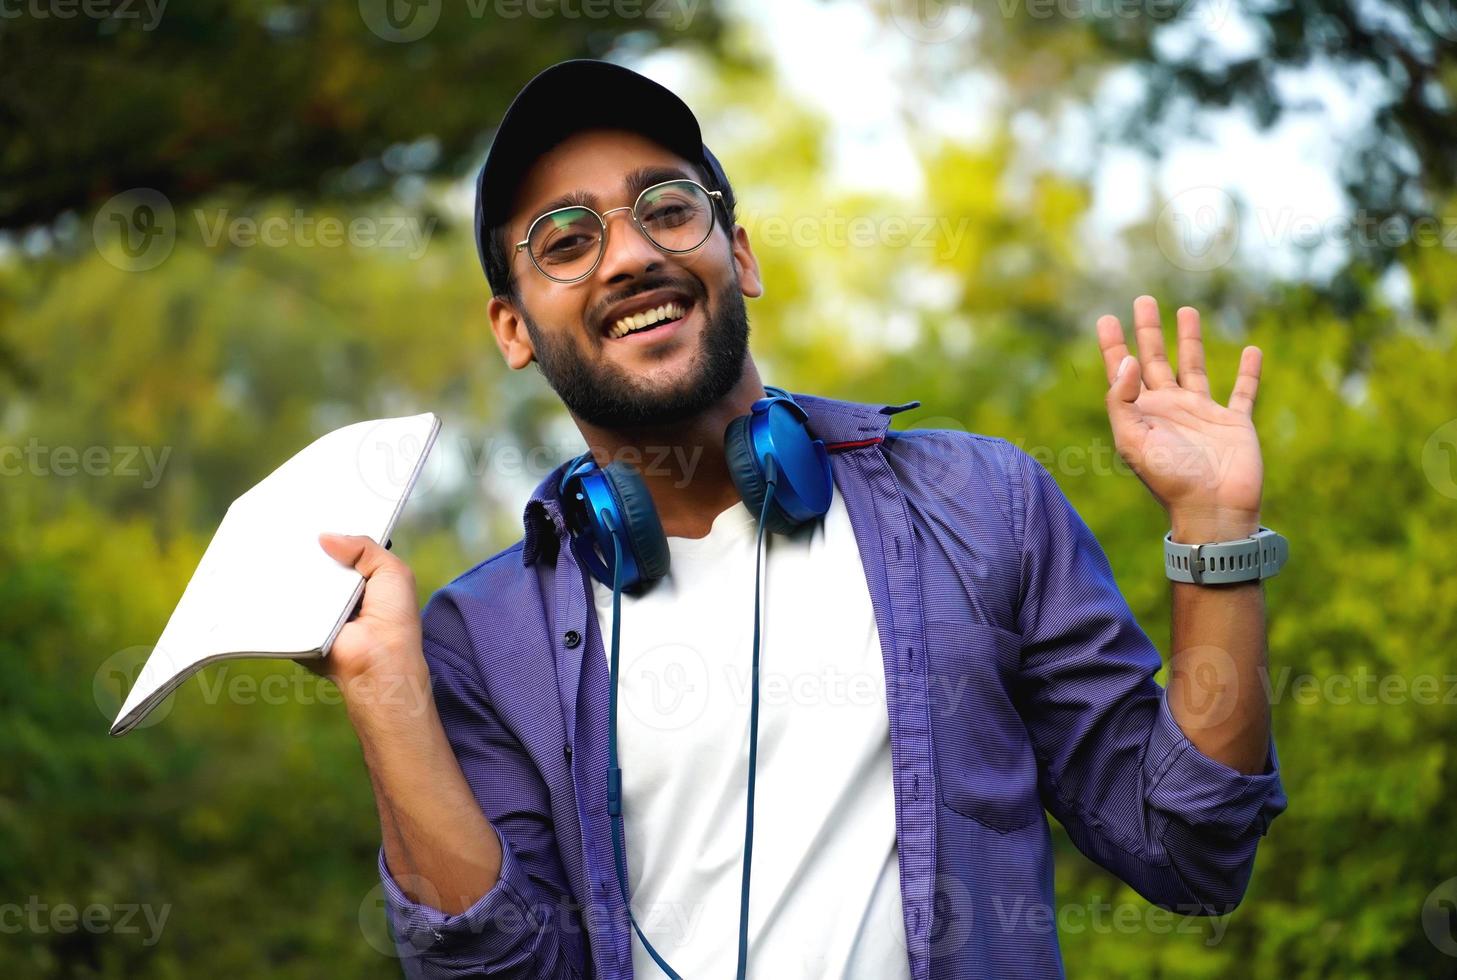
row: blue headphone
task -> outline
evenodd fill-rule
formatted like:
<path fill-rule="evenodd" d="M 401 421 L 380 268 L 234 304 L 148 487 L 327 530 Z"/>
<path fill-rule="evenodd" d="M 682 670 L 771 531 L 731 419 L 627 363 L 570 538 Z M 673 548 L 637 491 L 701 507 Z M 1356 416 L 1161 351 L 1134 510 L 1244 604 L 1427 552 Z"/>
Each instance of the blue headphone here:
<path fill-rule="evenodd" d="M 732 479 L 745 505 L 757 515 L 773 500 L 762 522 L 771 532 L 786 533 L 827 513 L 833 494 L 833 481 L 824 442 L 809 435 L 805 410 L 783 389 L 766 386 L 769 395 L 754 402 L 748 415 L 734 418 L 724 430 L 725 456 Z M 649 493 L 637 471 L 621 460 L 599 468 L 590 451 L 574 459 L 561 476 L 559 491 L 574 552 L 598 581 L 611 588 L 615 579 L 614 532 L 622 543 L 622 590 L 631 593 L 668 574 L 670 552 Z M 771 468 L 777 479 L 770 483 Z"/>
<path fill-rule="evenodd" d="M 615 461 L 600 469 L 589 451 L 568 464 L 558 485 L 573 551 L 598 581 L 614 589 L 610 664 L 608 751 L 608 809 L 611 819 L 616 876 L 629 919 L 650 956 L 671 980 L 683 980 L 651 946 L 633 917 L 626 884 L 626 859 L 622 843 L 621 770 L 617 755 L 617 715 L 621 593 L 643 587 L 668 573 L 670 554 L 660 520 L 641 476 L 627 463 Z M 833 496 L 833 480 L 824 441 L 810 435 L 806 413 L 785 390 L 766 386 L 766 397 L 755 401 L 748 414 L 734 418 L 724 430 L 725 454 L 731 477 L 745 505 L 759 515 L 756 563 L 748 785 L 736 978 L 745 979 L 748 953 L 747 931 L 757 748 L 761 557 L 764 530 L 786 533 L 827 513 Z"/>

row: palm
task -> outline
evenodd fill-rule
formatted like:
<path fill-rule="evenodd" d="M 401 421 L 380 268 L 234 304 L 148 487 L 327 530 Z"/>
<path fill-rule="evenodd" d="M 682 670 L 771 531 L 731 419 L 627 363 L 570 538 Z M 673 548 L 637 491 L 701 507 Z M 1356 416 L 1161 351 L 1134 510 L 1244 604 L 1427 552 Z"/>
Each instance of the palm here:
<path fill-rule="evenodd" d="M 394 641 L 410 639 L 418 628 L 419 614 L 413 582 L 401 566 L 383 566 L 369 578 L 357 614 L 341 628 L 331 652 L 350 657 L 364 657 L 381 648 L 393 645 Z"/>
<path fill-rule="evenodd" d="M 1262 358 L 1258 347 L 1245 347 L 1228 407 L 1215 402 L 1210 395 L 1197 310 L 1186 307 L 1178 311 L 1178 378 L 1165 355 L 1156 301 L 1145 295 L 1134 302 L 1134 321 L 1139 357 L 1122 379 L 1115 377 L 1120 364 L 1129 353 L 1118 318 L 1109 315 L 1098 320 L 1097 329 L 1109 381 L 1108 410 L 1116 448 L 1166 510 L 1203 514 L 1258 514 L 1263 478 L 1262 458 L 1252 416 Z"/>

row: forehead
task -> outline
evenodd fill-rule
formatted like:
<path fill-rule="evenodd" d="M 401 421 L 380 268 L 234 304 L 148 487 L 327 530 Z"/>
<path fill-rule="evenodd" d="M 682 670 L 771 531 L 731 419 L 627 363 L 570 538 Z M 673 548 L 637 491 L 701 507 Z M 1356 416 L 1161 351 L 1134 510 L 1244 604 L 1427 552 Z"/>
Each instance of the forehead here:
<path fill-rule="evenodd" d="M 687 160 L 643 135 L 628 131 L 601 129 L 576 133 L 535 160 L 517 188 L 513 206 L 511 226 L 520 229 L 559 198 L 578 195 L 595 197 L 602 208 L 631 205 L 635 196 L 626 179 L 634 171 L 647 167 L 660 167 L 680 171 L 684 176 L 697 177 L 697 172 Z"/>

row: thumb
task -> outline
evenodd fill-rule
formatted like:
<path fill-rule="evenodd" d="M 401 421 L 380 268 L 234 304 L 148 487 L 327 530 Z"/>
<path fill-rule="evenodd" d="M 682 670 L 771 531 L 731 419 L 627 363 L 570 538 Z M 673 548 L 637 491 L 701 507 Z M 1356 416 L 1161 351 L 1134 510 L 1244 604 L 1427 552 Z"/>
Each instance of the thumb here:
<path fill-rule="evenodd" d="M 1137 358 L 1132 355 L 1125 355 L 1118 368 L 1106 396 L 1107 409 L 1115 437 L 1130 433 L 1142 420 L 1142 412 L 1135 403 L 1141 391 L 1141 371 Z"/>
<path fill-rule="evenodd" d="M 1141 371 L 1136 357 L 1130 354 L 1123 358 L 1116 371 L 1108 393 L 1110 409 L 1121 405 L 1130 408 L 1139 395 L 1141 384 Z"/>
<path fill-rule="evenodd" d="M 345 535 L 326 532 L 319 535 L 318 540 L 324 551 L 337 561 L 352 567 L 367 578 L 374 574 L 391 555 L 371 538 L 364 535 Z"/>

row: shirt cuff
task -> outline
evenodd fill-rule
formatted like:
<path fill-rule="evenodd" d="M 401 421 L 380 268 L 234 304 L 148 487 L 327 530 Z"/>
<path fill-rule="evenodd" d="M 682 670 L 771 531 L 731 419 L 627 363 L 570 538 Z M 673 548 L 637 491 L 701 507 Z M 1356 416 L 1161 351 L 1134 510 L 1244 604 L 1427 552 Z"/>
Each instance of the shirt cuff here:
<path fill-rule="evenodd" d="M 1272 732 L 1268 742 L 1265 771 L 1257 774 L 1244 774 L 1204 754 L 1189 740 L 1171 713 L 1165 688 L 1144 762 L 1148 804 L 1193 826 L 1205 827 L 1232 837 L 1244 837 L 1252 831 L 1262 836 L 1271 820 L 1285 809 L 1286 804 Z"/>
<path fill-rule="evenodd" d="M 378 869 L 385 893 L 390 932 L 401 958 L 420 957 L 430 962 L 439 959 L 486 968 L 517 964 L 531 960 L 550 928 L 551 918 L 541 910 L 533 910 L 527 896 L 534 892 L 507 839 L 491 824 L 500 841 L 502 861 L 498 882 L 469 908 L 457 914 L 448 914 L 430 905 L 418 903 L 407 897 L 388 869 L 382 846 L 378 858 Z"/>

